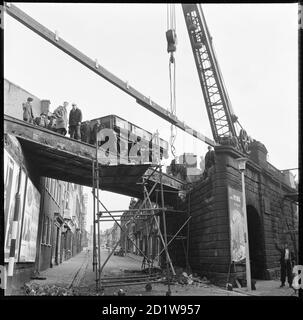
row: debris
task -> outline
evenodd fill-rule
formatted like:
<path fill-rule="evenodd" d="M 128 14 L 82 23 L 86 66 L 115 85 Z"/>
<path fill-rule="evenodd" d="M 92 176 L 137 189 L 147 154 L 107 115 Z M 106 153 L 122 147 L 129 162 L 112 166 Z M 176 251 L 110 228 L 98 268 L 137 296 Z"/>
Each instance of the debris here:
<path fill-rule="evenodd" d="M 152 286 L 149 282 L 148 284 L 146 284 L 145 288 L 147 292 L 153 291 L 152 290 Z"/>
<path fill-rule="evenodd" d="M 141 272 L 143 273 L 152 274 L 159 274 L 161 273 L 161 269 L 157 267 L 152 267 L 143 269 L 142 270 Z"/>
<path fill-rule="evenodd" d="M 192 285 L 194 282 L 192 275 L 188 275 L 186 272 L 182 272 L 182 274 L 178 276 L 176 276 L 177 283 L 181 284 L 182 285 Z"/>
<path fill-rule="evenodd" d="M 211 282 L 205 277 L 207 276 L 204 276 L 201 281 L 202 282 L 206 284 L 209 284 Z"/>
<path fill-rule="evenodd" d="M 118 296 L 125 296 L 126 294 L 123 289 L 119 289 L 118 294 Z"/>
<path fill-rule="evenodd" d="M 54 285 L 50 286 L 51 285 L 39 285 L 35 283 L 26 283 L 23 288 L 23 291 L 24 289 L 26 295 L 39 296 L 70 296 L 74 295 L 73 291 L 71 289 L 67 289 L 67 288 Z"/>
<path fill-rule="evenodd" d="M 229 291 L 233 291 L 233 287 L 231 283 L 227 283 L 226 285 L 226 289 Z"/>

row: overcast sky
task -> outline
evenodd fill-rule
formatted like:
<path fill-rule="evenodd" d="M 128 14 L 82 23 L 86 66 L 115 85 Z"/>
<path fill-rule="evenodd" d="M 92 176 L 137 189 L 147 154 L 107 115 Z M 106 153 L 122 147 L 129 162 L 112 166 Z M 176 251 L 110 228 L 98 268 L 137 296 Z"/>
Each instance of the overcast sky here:
<path fill-rule="evenodd" d="M 204 4 L 203 8 L 226 86 L 236 115 L 249 135 L 265 144 L 269 153 L 269 161 L 279 169 L 298 168 L 298 69 L 297 4 Z M 97 58 L 101 65 L 165 108 L 169 108 L 169 98 L 168 55 L 166 49 L 166 4 L 62 4 L 16 3 L 16 5 L 51 30 L 59 30 L 59 36 L 93 59 Z M 166 122 L 136 103 L 134 99 L 124 93 L 10 17 L 6 14 L 4 31 L 4 59 L 5 78 L 11 81 L 40 98 L 51 100 L 51 111 L 64 101 L 76 102 L 81 109 L 85 120 L 112 114 L 118 115 L 152 132 L 158 129 L 162 138 L 169 140 L 170 125 Z M 177 117 L 213 140 L 182 11 L 181 5 L 176 5 L 176 25 L 178 40 L 176 57 L 177 79 Z M 176 145 L 177 155 L 186 152 L 195 152 L 198 156 L 206 154 L 207 145 L 178 130 Z M 101 191 L 101 199 L 109 209 L 127 209 L 130 198 Z M 102 229 L 108 228 L 112 223 L 103 224 Z M 92 211 L 91 200 L 87 211 Z M 93 217 L 89 216 L 88 227 Z M 92 190 L 85 188 L 89 195 Z"/>

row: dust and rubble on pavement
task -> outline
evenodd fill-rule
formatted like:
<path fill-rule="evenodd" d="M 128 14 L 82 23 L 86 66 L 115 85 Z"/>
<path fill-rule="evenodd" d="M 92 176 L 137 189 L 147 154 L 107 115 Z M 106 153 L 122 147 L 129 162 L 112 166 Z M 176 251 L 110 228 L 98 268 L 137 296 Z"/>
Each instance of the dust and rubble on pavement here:
<path fill-rule="evenodd" d="M 140 269 L 140 261 L 126 255 L 123 257 L 118 256 L 112 257 L 104 271 L 101 281 L 101 287 L 96 289 L 95 273 L 92 268 L 92 255 L 88 252 L 81 252 L 81 253 L 60 265 L 54 267 L 42 272 L 39 277 L 34 278 L 22 287 L 23 295 L 38 296 L 122 296 L 130 295 L 134 296 L 155 295 L 167 295 L 167 289 L 169 284 L 171 289 L 171 295 L 196 295 L 201 294 L 208 295 L 212 294 L 221 295 L 239 295 L 239 293 L 231 293 L 214 285 L 205 277 L 199 277 L 198 275 L 188 273 L 182 268 L 175 267 L 176 275 L 167 274 L 167 270 L 156 267 Z"/>
<path fill-rule="evenodd" d="M 126 255 L 122 257 L 116 255 L 110 259 L 101 278 L 101 286 L 96 288 L 95 272 L 92 267 L 92 253 L 84 251 L 64 263 L 44 271 L 39 276 L 24 284 L 21 294 L 32 296 L 143 296 L 163 296 L 168 295 L 168 287 L 170 295 L 175 296 L 242 296 L 248 294 L 244 291 L 234 289 L 230 291 L 225 287 L 221 287 L 214 284 L 205 276 L 200 276 L 195 273 L 189 273 L 183 268 L 179 267 L 175 267 L 176 276 L 168 273 L 166 269 L 162 269 L 157 267 L 141 269 L 140 260 L 135 260 L 130 256 Z M 257 286 L 257 290 L 251 295 L 265 295 L 269 293 L 276 295 L 293 295 L 296 293 L 291 289 L 287 288 L 278 288 L 277 283 L 272 282 L 268 284 Z M 106 250 L 103 253 L 106 258 Z M 277 289 L 273 290 L 274 285 Z"/>

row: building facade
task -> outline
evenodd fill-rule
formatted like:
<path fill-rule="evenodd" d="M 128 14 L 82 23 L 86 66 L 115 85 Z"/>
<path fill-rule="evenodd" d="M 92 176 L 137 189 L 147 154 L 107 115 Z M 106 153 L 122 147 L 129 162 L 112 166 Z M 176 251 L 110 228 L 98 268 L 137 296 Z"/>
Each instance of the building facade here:
<path fill-rule="evenodd" d="M 18 231 L 16 243 L 14 271 L 10 287 L 6 289 L 8 294 L 17 293 L 23 283 L 32 275 L 63 262 L 81 251 L 86 242 L 85 237 L 87 196 L 82 192 L 84 187 L 59 180 L 39 176 L 33 166 L 24 157 L 21 146 L 15 137 L 5 134 L 4 138 L 4 197 L 5 265 L 8 265 L 11 241 L 14 212 L 18 210 Z M 42 112 L 49 113 L 50 100 L 41 100 L 18 86 L 5 79 L 4 84 L 4 113 L 21 120 L 23 115 L 22 104 L 29 97 L 33 98 L 33 110 L 34 116 L 39 116 Z"/>
<path fill-rule="evenodd" d="M 158 228 L 157 223 L 160 227 L 160 220 L 159 216 L 152 217 L 145 215 L 153 212 L 149 211 L 137 210 L 139 211 L 127 211 L 122 214 L 121 221 L 121 226 L 123 230 L 120 233 L 120 243 L 125 252 L 135 254 L 141 256 L 145 255 L 145 256 L 154 261 L 154 265 L 158 265 L 160 261 L 159 253 L 161 248 L 160 244 L 161 242 Z M 135 200 L 133 197 L 130 202 L 129 209 L 138 209 L 142 204 L 142 200 Z M 135 215 L 141 215 L 141 218 L 134 218 Z M 157 204 L 152 204 L 154 209 L 157 208 Z M 155 218 L 157 222 L 156 224 Z"/>

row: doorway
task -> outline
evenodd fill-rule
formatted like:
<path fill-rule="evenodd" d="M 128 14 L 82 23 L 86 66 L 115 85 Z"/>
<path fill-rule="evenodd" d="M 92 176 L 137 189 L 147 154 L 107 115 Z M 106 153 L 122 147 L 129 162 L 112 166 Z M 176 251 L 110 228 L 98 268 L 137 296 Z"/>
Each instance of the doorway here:
<path fill-rule="evenodd" d="M 247 208 L 247 219 L 248 229 L 249 251 L 250 255 L 251 275 L 252 279 L 265 279 L 265 257 L 263 245 L 264 237 L 260 217 L 257 210 L 252 206 L 248 205 Z"/>

